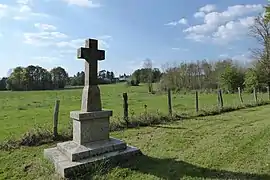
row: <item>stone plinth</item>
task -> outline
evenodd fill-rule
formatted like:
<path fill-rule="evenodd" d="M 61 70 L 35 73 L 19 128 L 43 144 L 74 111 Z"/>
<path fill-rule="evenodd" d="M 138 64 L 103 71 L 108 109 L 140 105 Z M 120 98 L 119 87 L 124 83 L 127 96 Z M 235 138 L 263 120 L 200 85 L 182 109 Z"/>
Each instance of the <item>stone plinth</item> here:
<path fill-rule="evenodd" d="M 88 171 L 92 167 L 94 163 L 104 162 L 108 161 L 113 162 L 119 162 L 127 160 L 135 156 L 141 155 L 141 151 L 135 147 L 129 146 L 125 147 L 127 148 L 121 150 L 113 151 L 96 156 L 91 157 L 76 161 L 72 161 L 56 147 L 54 148 L 46 149 L 44 150 L 44 154 L 45 158 L 49 159 L 54 165 L 55 167 L 55 171 L 62 176 L 62 177 L 67 178 L 73 177 L 79 174 L 80 175 Z"/>
<path fill-rule="evenodd" d="M 111 139 L 103 141 L 99 141 L 82 145 L 80 145 L 73 141 L 71 141 L 60 143 L 57 144 L 57 148 L 67 156 L 70 161 L 76 161 L 81 160 L 86 158 L 90 158 L 96 156 L 106 153 L 114 151 L 123 150 L 125 150 L 127 147 L 126 143 L 120 140 L 111 138 Z"/>
<path fill-rule="evenodd" d="M 94 163 L 106 160 L 120 161 L 126 159 L 130 158 L 133 156 L 141 154 L 140 150 L 134 147 L 129 146 L 124 142 L 120 140 L 109 137 L 109 119 L 112 115 L 112 111 L 102 111 L 86 112 L 74 111 L 70 112 L 70 116 L 73 120 L 73 141 L 58 143 L 56 147 L 44 150 L 44 156 L 48 159 L 53 162 L 55 166 L 55 170 L 63 177 L 69 177 L 74 175 L 77 173 L 82 173 L 86 171 L 90 168 Z"/>
<path fill-rule="evenodd" d="M 83 144 L 92 142 L 96 141 L 107 140 L 109 139 L 109 119 L 111 115 L 112 117 L 112 111 L 101 111 L 87 112 L 74 111 L 70 112 L 70 114 L 71 119 L 73 119 L 73 141 L 79 144 Z"/>

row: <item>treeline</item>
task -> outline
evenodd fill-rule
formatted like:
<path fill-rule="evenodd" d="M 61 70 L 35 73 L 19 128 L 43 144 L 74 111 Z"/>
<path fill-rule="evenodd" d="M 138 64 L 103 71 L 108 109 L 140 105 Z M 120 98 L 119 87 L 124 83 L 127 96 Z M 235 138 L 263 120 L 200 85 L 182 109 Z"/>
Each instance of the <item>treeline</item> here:
<path fill-rule="evenodd" d="M 265 67 L 270 67 L 270 60 L 264 59 L 257 60 L 252 62 L 249 67 L 241 65 L 230 59 L 225 59 L 223 60 L 218 60 L 211 63 L 205 60 L 195 62 L 187 63 L 180 63 L 178 66 L 174 65 L 172 66 L 168 65 L 164 67 L 165 71 L 161 72 L 158 68 L 144 68 L 136 70 L 132 75 L 132 77 L 129 83 L 131 85 L 137 85 L 140 83 L 147 83 L 149 87 L 149 92 L 153 91 L 152 90 L 152 83 L 158 82 L 160 90 L 166 90 L 169 88 L 175 91 L 206 90 L 206 91 L 220 88 L 227 92 L 231 92 L 232 93 L 238 91 L 238 86 L 248 92 L 252 92 L 254 88 L 256 88 L 262 91 L 266 91 L 266 88 L 270 86 L 270 70 Z"/>
<path fill-rule="evenodd" d="M 84 86 L 85 74 L 83 71 L 78 73 L 72 77 L 69 77 L 65 69 L 61 67 L 56 67 L 49 71 L 39 66 L 31 65 L 27 67 L 16 67 L 13 71 L 9 77 L 5 77 L 0 80 L 0 90 L 24 91 L 39 90 L 45 90 L 62 89 L 69 85 L 72 86 Z M 115 78 L 114 72 L 102 70 L 97 73 L 99 84 L 109 84 L 123 81 L 129 76 L 124 74 L 122 80 L 118 78 Z"/>
<path fill-rule="evenodd" d="M 102 70 L 98 72 L 98 78 L 99 84 L 107 84 L 116 83 L 118 80 L 119 79 L 115 78 L 114 72 L 105 70 Z M 69 78 L 68 85 L 75 86 L 83 86 L 84 84 L 85 75 L 84 71 L 80 71 L 82 72 L 79 72 L 75 75 L 74 76 Z"/>
<path fill-rule="evenodd" d="M 47 71 L 47 70 L 39 66 L 35 66 L 31 65 L 27 67 L 16 67 L 8 78 L 2 78 L 0 85 L 0 89 L 3 90 L 23 91 L 38 90 L 60 89 L 64 88 L 66 86 L 68 79 L 68 74 L 65 70 L 64 68 L 60 67 L 53 68 L 51 71 Z"/>
<path fill-rule="evenodd" d="M 244 86 L 244 80 L 245 68 L 235 65 L 232 60 L 226 59 L 228 60 L 221 60 L 214 63 L 210 63 L 205 60 L 199 61 L 195 63 L 182 63 L 178 66 L 170 66 L 172 67 L 167 66 L 160 82 L 160 88 L 163 89 L 169 88 L 173 90 L 179 91 L 184 90 L 190 90 L 201 89 L 199 90 L 208 89 L 212 89 L 223 88 L 227 90 L 232 91 L 236 90 L 239 86 L 242 87 Z"/>

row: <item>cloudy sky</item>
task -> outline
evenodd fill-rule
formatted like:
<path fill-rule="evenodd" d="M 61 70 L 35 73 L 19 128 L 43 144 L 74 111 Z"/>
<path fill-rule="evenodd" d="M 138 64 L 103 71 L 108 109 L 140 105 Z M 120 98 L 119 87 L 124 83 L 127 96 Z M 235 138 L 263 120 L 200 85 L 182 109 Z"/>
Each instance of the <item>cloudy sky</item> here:
<path fill-rule="evenodd" d="M 142 66 L 144 60 L 149 57 L 153 62 L 154 66 L 159 67 L 166 63 L 206 59 L 210 60 L 229 57 L 244 62 L 249 60 L 248 48 L 256 46 L 256 42 L 247 36 L 248 28 L 253 22 L 253 17 L 264 11 L 263 6 L 268 2 L 264 0 L 166 0 L 95 0 L 91 1 L 86 0 L 0 0 L 0 76 L 6 76 L 9 69 L 18 66 L 39 65 L 48 69 L 57 66 L 62 66 L 72 75 L 78 71 L 83 70 L 84 61 L 76 59 L 76 49 L 84 45 L 85 38 L 95 38 L 99 40 L 99 48 L 106 49 L 106 60 L 101 62 L 99 68 L 113 71 L 117 73 L 129 73 Z"/>

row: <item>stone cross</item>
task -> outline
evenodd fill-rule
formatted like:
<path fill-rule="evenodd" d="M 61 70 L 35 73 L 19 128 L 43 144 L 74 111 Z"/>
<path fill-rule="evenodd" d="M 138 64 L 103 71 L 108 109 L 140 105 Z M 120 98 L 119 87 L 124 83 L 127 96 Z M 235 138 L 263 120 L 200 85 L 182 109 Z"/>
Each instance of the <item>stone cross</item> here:
<path fill-rule="evenodd" d="M 105 58 L 105 51 L 103 50 L 98 50 L 98 41 L 94 39 L 89 39 L 85 41 L 85 47 L 82 47 L 78 49 L 78 52 L 77 57 L 80 59 L 85 59 L 85 86 L 92 85 L 97 85 L 98 83 L 97 79 L 98 69 L 98 60 L 104 60 Z"/>
<path fill-rule="evenodd" d="M 135 147 L 127 145 L 124 141 L 118 139 L 110 138 L 110 118 L 112 115 L 112 110 L 102 110 L 100 92 L 97 79 L 97 61 L 105 59 L 105 52 L 97 49 L 98 40 L 88 39 L 86 43 L 85 47 L 78 50 L 78 58 L 86 59 L 85 66 L 85 84 L 82 95 L 82 102 L 81 111 L 70 111 L 70 117 L 73 122 L 73 140 L 60 143 L 58 143 L 56 147 L 47 149 L 44 150 L 44 156 L 53 163 L 57 172 L 63 177 L 73 179 L 79 174 L 83 175 L 89 171 L 96 163 L 106 162 L 113 163 L 118 163 L 129 160 L 134 156 L 141 155 L 141 151 Z"/>
<path fill-rule="evenodd" d="M 104 60 L 105 58 L 105 51 L 103 50 L 98 50 L 98 41 L 94 39 L 89 39 L 85 41 L 85 47 L 82 47 L 78 49 L 77 56 L 79 59 L 85 59 L 85 85 L 83 90 L 82 99 L 81 111 L 84 112 L 101 111 L 101 104 L 100 91 L 98 85 L 98 80 L 97 76 L 98 72 L 98 60 Z"/>

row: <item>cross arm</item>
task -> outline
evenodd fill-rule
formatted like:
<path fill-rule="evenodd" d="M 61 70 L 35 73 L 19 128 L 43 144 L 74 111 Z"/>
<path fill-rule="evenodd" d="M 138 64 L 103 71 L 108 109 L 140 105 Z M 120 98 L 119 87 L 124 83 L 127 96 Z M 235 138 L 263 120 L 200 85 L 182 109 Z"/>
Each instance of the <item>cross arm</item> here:
<path fill-rule="evenodd" d="M 82 59 L 91 60 L 89 59 L 98 60 L 104 60 L 105 58 L 105 51 L 103 50 L 93 50 L 89 48 L 86 48 L 82 47 L 78 49 L 77 52 L 77 58 Z"/>

